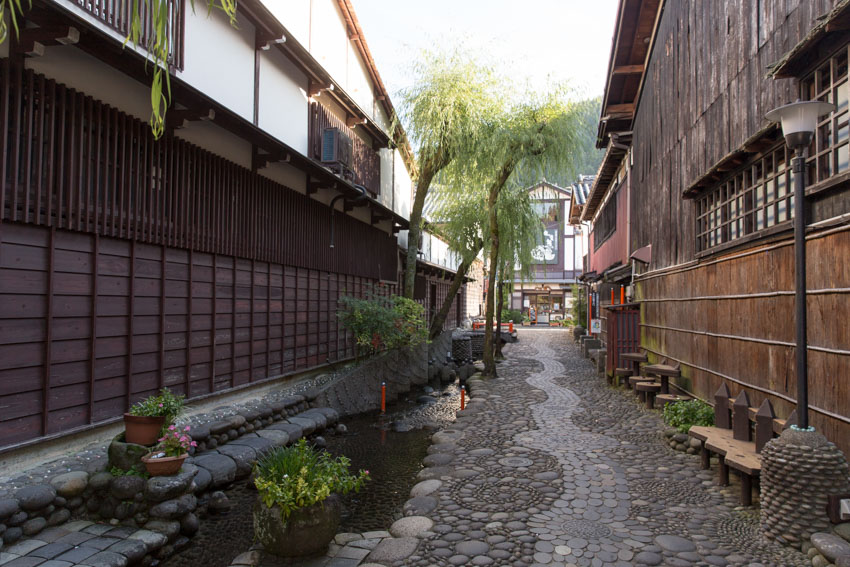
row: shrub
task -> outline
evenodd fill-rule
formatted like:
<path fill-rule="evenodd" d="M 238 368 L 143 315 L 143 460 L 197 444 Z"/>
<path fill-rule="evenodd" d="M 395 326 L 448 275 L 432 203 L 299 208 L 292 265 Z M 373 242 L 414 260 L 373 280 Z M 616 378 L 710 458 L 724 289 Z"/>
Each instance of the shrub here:
<path fill-rule="evenodd" d="M 665 405 L 663 412 L 664 421 L 669 425 L 676 428 L 680 433 L 687 433 L 692 426 L 710 426 L 714 425 L 714 411 L 711 406 L 699 399 L 694 399 Z"/>
<path fill-rule="evenodd" d="M 502 310 L 502 322 L 512 321 L 515 323 L 520 323 L 523 319 L 523 313 L 519 310 Z"/>
<path fill-rule="evenodd" d="M 369 290 L 364 298 L 345 296 L 340 298 L 340 308 L 337 315 L 342 326 L 353 333 L 358 349 L 358 354 L 372 354 L 384 350 L 416 345 L 426 341 L 427 337 L 423 307 L 414 301 L 403 297 L 393 295 L 381 296 Z"/>
<path fill-rule="evenodd" d="M 281 516 L 284 520 L 295 510 L 321 502 L 333 493 L 345 494 L 353 490 L 358 491 L 368 478 L 368 471 L 361 470 L 357 475 L 349 473 L 350 460 L 343 456 L 335 458 L 325 451 L 317 451 L 308 445 L 303 437 L 299 442 L 291 446 L 273 450 L 256 464 L 254 470 L 254 482 L 263 503 L 269 507 L 278 506 L 281 510 Z"/>
<path fill-rule="evenodd" d="M 572 320 L 574 324 L 583 326 L 587 324 L 587 304 L 585 291 L 577 284 L 573 284 L 571 290 L 572 297 L 573 299 L 571 308 Z"/>
<path fill-rule="evenodd" d="M 184 396 L 180 395 L 175 395 L 167 388 L 163 388 L 158 395 L 149 397 L 135 404 L 130 408 L 129 413 L 134 416 L 155 417 L 164 416 L 166 425 L 173 423 L 182 412 L 184 407 Z"/>

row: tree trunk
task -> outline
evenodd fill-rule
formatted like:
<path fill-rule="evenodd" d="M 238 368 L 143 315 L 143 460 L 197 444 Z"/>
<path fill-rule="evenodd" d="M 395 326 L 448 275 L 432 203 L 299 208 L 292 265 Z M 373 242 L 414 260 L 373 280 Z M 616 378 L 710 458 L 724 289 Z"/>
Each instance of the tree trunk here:
<path fill-rule="evenodd" d="M 483 358 L 485 368 L 483 373 L 484 377 L 496 377 L 493 342 L 494 292 L 495 288 L 499 255 L 499 231 L 497 215 L 497 204 L 499 193 L 514 169 L 515 165 L 514 158 L 510 156 L 503 166 L 499 176 L 490 189 L 488 201 L 489 221 L 489 236 L 491 241 L 490 262 L 491 271 L 486 301 L 485 322 L 485 336 Z"/>
<path fill-rule="evenodd" d="M 497 288 L 498 298 L 498 302 L 496 312 L 496 317 L 498 333 L 495 343 L 495 359 L 500 360 L 505 358 L 502 352 L 501 327 L 501 323 L 504 301 L 504 297 L 503 293 L 504 289 L 504 273 L 507 269 L 504 266 L 498 275 L 498 284 Z"/>
<path fill-rule="evenodd" d="M 498 269 L 494 266 L 498 266 L 499 250 L 499 231 L 496 219 L 496 212 L 494 206 L 490 213 L 491 221 L 490 233 L 491 243 L 491 247 L 490 262 L 491 270 L 486 300 L 485 321 L 485 338 L 483 350 L 484 376 L 494 378 L 496 377 L 496 373 L 494 353 L 494 335 L 493 331 L 494 311 L 494 296 L 496 292 L 496 279 L 498 275 Z"/>
<path fill-rule="evenodd" d="M 471 266 L 472 262 L 467 263 L 464 259 L 459 266 L 445 299 L 440 309 L 432 321 L 428 336 L 432 340 L 436 338 L 441 332 L 450 310 L 454 299 L 462 285 L 467 272 Z"/>
<path fill-rule="evenodd" d="M 409 221 L 410 226 L 408 236 L 403 293 L 405 298 L 413 299 L 416 273 L 416 262 L 419 249 L 419 242 L 422 229 L 422 214 L 428 190 L 435 172 L 430 168 L 429 164 L 425 164 L 419 176 Z"/>

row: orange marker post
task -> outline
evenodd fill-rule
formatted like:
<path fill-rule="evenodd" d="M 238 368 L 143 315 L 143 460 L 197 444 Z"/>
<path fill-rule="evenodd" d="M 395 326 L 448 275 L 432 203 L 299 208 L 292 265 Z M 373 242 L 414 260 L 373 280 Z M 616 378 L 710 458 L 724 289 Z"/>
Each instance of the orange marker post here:
<path fill-rule="evenodd" d="M 384 414 L 386 410 L 386 383 L 382 381 L 381 390 L 381 413 Z"/>
<path fill-rule="evenodd" d="M 615 293 L 613 288 L 611 288 L 611 304 L 613 305 L 615 302 Z"/>
<path fill-rule="evenodd" d="M 588 332 L 592 337 L 592 325 L 591 325 L 593 309 L 593 294 L 590 290 L 588 293 Z"/>
<path fill-rule="evenodd" d="M 460 391 L 461 398 L 460 409 L 463 410 L 465 409 L 465 386 L 461 386 L 461 393 Z"/>
<path fill-rule="evenodd" d="M 620 290 L 620 303 L 623 304 L 625 303 L 625 286 L 621 285 Z"/>

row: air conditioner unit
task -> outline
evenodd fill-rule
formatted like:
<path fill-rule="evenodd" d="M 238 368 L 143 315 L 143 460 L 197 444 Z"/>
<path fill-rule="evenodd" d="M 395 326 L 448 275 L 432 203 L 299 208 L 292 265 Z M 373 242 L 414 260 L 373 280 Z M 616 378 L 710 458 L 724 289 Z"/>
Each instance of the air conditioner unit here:
<path fill-rule="evenodd" d="M 323 132 L 322 144 L 321 161 L 327 163 L 338 163 L 350 167 L 352 164 L 352 142 L 348 135 L 347 135 L 338 128 L 325 128 Z"/>

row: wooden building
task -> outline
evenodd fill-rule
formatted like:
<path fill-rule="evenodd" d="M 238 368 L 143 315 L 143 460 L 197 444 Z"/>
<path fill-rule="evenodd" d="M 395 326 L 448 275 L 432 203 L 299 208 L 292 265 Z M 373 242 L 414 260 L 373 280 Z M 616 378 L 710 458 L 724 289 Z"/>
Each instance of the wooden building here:
<path fill-rule="evenodd" d="M 398 289 L 400 266 L 399 245 L 405 246 L 412 162 L 400 128 L 391 144 L 392 107 L 349 0 L 239 1 L 236 27 L 217 10 L 192 12 L 187 2 L 175 1 L 169 14 L 172 105 L 163 137 L 155 141 L 149 128 L 150 80 L 142 48 L 124 47 L 132 1 L 34 0 L 24 16 L 20 38 L 12 34 L 0 48 L 0 170 L 0 452 L 115 421 L 133 402 L 165 386 L 194 400 L 346 360 L 353 355 L 353 343 L 336 321 L 337 299 L 343 294 L 359 295 L 376 283 L 389 293 Z M 452 266 L 424 258 L 419 270 L 437 296 L 448 287 Z"/>
<path fill-rule="evenodd" d="M 584 243 L 581 230 L 568 221 L 572 206 L 573 187 L 562 188 L 545 180 L 528 189 L 532 203 L 543 225 L 538 245 L 532 252 L 534 262 L 530 276 L 523 280 L 517 272 L 514 282 L 510 309 L 522 310 L 526 315 L 532 308 L 537 323 L 544 324 L 563 319 L 568 310 L 568 306 L 571 296 L 571 286 L 581 272 L 584 253 Z M 592 179 L 583 178 L 576 185 L 588 186 Z"/>
<path fill-rule="evenodd" d="M 755 406 L 769 398 L 782 418 L 795 408 L 794 269 L 790 155 L 777 128 L 763 117 L 770 110 L 799 98 L 833 101 L 838 109 L 821 122 L 808 155 L 808 317 L 809 399 L 812 424 L 846 452 L 850 451 L 850 391 L 844 377 L 850 373 L 850 334 L 846 321 L 850 315 L 848 259 L 850 255 L 850 127 L 848 123 L 848 60 L 850 7 L 846 1 L 764 2 L 759 0 L 701 1 L 621 0 L 599 129 L 598 147 L 607 149 L 597 186 L 582 214 L 593 221 L 595 233 L 604 219 L 606 198 L 610 203 L 624 176 L 628 190 L 626 237 L 617 254 L 642 252 L 642 262 L 635 262 L 634 293 L 641 310 L 641 345 L 653 359 L 681 364 L 680 388 L 708 401 L 724 382 L 734 394 L 744 389 Z M 609 263 L 598 257 L 596 267 Z"/>

